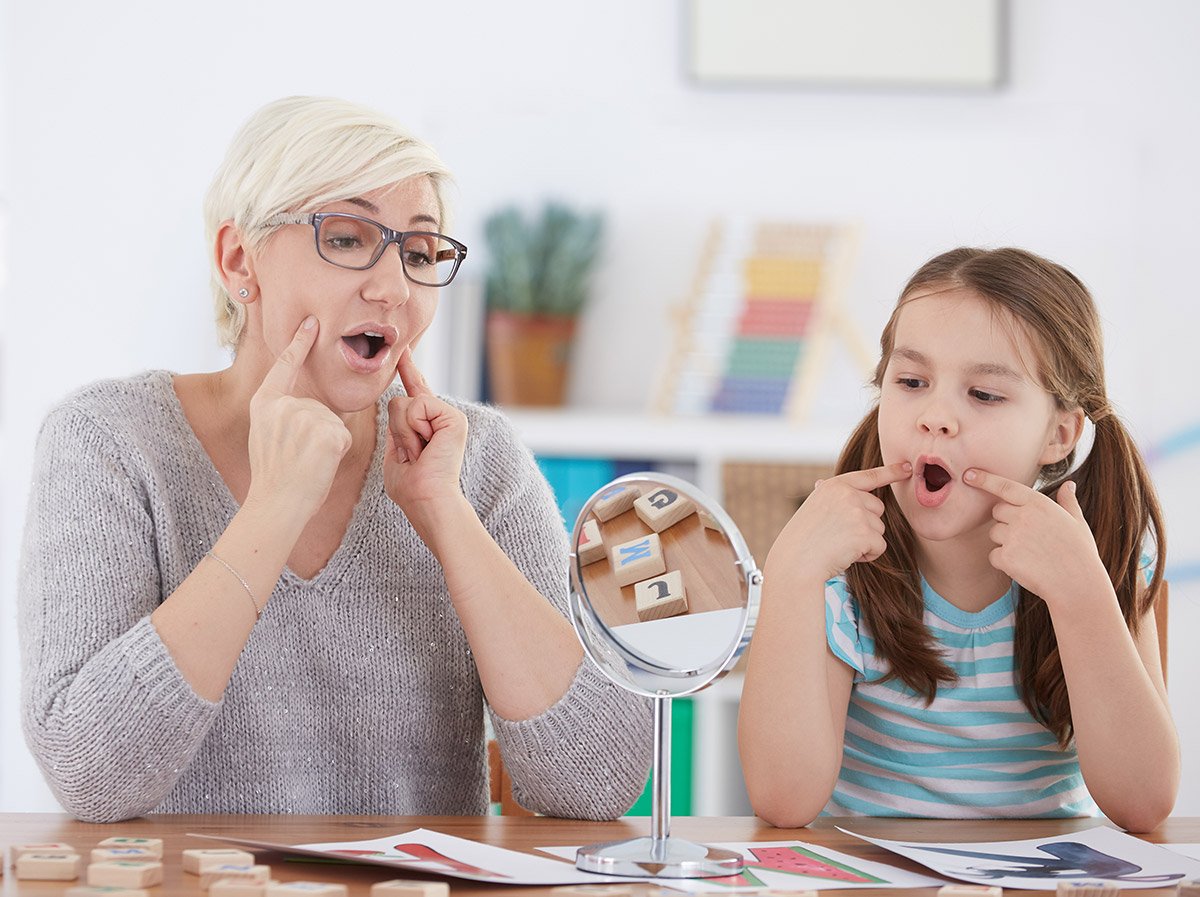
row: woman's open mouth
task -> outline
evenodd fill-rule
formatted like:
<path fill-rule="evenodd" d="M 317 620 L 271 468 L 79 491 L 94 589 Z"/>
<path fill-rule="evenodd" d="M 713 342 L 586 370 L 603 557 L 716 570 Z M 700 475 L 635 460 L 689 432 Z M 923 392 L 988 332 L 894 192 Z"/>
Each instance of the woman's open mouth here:
<path fill-rule="evenodd" d="M 391 356 L 390 348 L 398 341 L 399 334 L 395 327 L 370 322 L 356 327 L 341 337 L 341 350 L 344 358 L 351 369 L 358 373 L 374 373 L 382 369 L 388 362 Z"/>
<path fill-rule="evenodd" d="M 916 479 L 916 496 L 918 501 L 923 507 L 932 508 L 939 507 L 947 498 L 952 488 L 953 476 L 945 466 L 937 460 L 921 458 L 918 462 L 918 475 Z"/>
<path fill-rule="evenodd" d="M 343 337 L 344 342 L 363 359 L 373 359 L 386 345 L 383 334 L 370 331 Z"/>

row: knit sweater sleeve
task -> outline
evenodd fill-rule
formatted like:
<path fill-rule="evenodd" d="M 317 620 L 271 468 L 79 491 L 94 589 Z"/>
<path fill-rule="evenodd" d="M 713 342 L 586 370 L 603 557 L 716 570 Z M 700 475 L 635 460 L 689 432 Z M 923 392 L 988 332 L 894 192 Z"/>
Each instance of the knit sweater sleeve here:
<path fill-rule="evenodd" d="M 157 563 L 155 528 L 149 509 L 146 480 L 132 475 L 135 466 L 108 429 L 83 410 L 66 405 L 52 412 L 39 433 L 19 578 L 19 633 L 22 667 L 23 723 L 26 739 L 53 792 L 68 812 L 85 821 L 106 822 L 142 815 L 161 803 L 194 755 L 220 707 L 197 696 L 180 673 L 148 617 L 163 599 Z"/>
<path fill-rule="evenodd" d="M 514 798 L 524 807 L 550 816 L 609 820 L 626 812 L 644 788 L 649 768 L 652 734 L 650 703 L 610 682 L 585 658 L 581 663 L 567 692 L 552 706 L 536 717 L 519 721 L 506 720 L 489 708 L 506 767 L 512 777 Z M 480 446 L 478 481 L 487 484 L 475 505 L 487 530 L 534 586 L 565 616 L 568 585 L 568 541 L 552 492 L 528 450 L 520 444 L 509 423 L 495 411 L 480 409 L 471 421 L 473 444 Z"/>

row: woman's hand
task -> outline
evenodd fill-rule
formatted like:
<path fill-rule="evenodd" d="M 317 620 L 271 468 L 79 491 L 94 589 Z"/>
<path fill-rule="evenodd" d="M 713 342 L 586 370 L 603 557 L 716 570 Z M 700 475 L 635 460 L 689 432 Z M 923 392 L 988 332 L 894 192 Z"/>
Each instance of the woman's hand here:
<path fill-rule="evenodd" d="M 1075 485 L 1071 480 L 1061 484 L 1054 499 L 1026 485 L 979 469 L 968 469 L 962 478 L 967 485 L 986 491 L 999 499 L 991 511 L 995 522 L 988 533 L 996 546 L 989 554 L 989 562 L 996 568 L 1049 603 L 1064 595 L 1094 593 L 1096 588 L 1111 590 L 1111 582 L 1098 554 L 1094 538 L 1075 495 Z"/>
<path fill-rule="evenodd" d="M 340 463 L 352 443 L 351 434 L 340 418 L 318 400 L 293 396 L 294 386 L 319 329 L 316 317 L 308 316 L 298 329 L 293 339 L 276 360 L 250 402 L 249 453 L 251 480 L 246 503 L 271 505 L 306 524 L 325 501 Z"/>
<path fill-rule="evenodd" d="M 460 477 L 467 432 L 467 420 L 464 414 L 435 396 L 412 360 L 411 348 L 406 348 L 398 359 L 397 368 L 407 395 L 393 398 L 388 405 L 390 443 L 384 460 L 384 479 L 386 492 L 411 520 L 422 514 L 422 510 L 449 499 L 461 497 Z"/>
<path fill-rule="evenodd" d="M 909 462 L 897 462 L 891 465 L 851 472 L 820 482 L 782 531 L 771 550 L 776 565 L 781 563 L 802 581 L 823 582 L 841 574 L 853 563 L 874 560 L 886 550 L 883 501 L 871 492 L 911 477 L 912 467 Z"/>

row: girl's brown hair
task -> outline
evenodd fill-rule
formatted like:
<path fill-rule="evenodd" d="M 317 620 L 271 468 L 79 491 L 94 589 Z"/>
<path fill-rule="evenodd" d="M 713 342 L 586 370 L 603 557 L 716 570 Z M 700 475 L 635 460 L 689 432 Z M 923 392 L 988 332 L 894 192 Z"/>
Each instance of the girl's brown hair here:
<path fill-rule="evenodd" d="M 1166 548 L 1160 507 L 1145 465 L 1131 437 L 1109 405 L 1105 388 L 1101 326 L 1087 287 L 1063 267 L 1024 250 L 959 248 L 930 259 L 907 283 L 881 337 L 881 357 L 872 380 L 878 389 L 891 354 L 900 310 L 916 290 L 927 288 L 966 288 L 1008 315 L 1029 338 L 1037 359 L 1041 383 L 1063 411 L 1081 408 L 1094 425 L 1094 440 L 1088 455 L 1070 478 L 1077 483 L 1077 497 L 1116 592 L 1126 624 L 1135 636 L 1161 585 Z M 888 486 L 875 493 L 884 501 L 887 551 L 872 563 L 852 564 L 847 573 L 849 591 L 859 599 L 860 612 L 892 674 L 931 702 L 939 684 L 957 679 L 923 621 L 923 603 L 914 537 Z M 1026 708 L 1066 746 L 1073 737 L 1070 707 L 1055 635 L 1047 607 L 1038 596 L 1021 587 L 1015 615 L 1014 662 L 1019 691 Z M 838 473 L 881 466 L 877 403 L 853 432 L 838 461 Z M 1041 492 L 1053 496 L 1074 464 L 1074 449 L 1065 459 L 1041 469 Z M 1152 534 L 1156 559 L 1152 579 L 1145 589 L 1140 565 L 1146 534 Z"/>

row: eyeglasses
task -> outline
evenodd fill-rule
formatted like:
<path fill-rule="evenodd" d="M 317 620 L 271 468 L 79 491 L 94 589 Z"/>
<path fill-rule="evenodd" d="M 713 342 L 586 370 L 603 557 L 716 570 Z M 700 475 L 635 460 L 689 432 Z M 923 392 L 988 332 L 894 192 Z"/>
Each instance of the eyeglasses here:
<path fill-rule="evenodd" d="M 280 213 L 264 222 L 264 226 L 288 224 L 311 224 L 314 229 L 316 248 L 321 258 L 334 265 L 353 270 L 365 270 L 374 266 L 390 243 L 397 246 L 405 275 L 411 281 L 422 286 L 443 287 L 452 281 L 467 253 L 467 245 L 442 234 L 424 231 L 396 231 L 371 219 L 347 213 Z"/>

